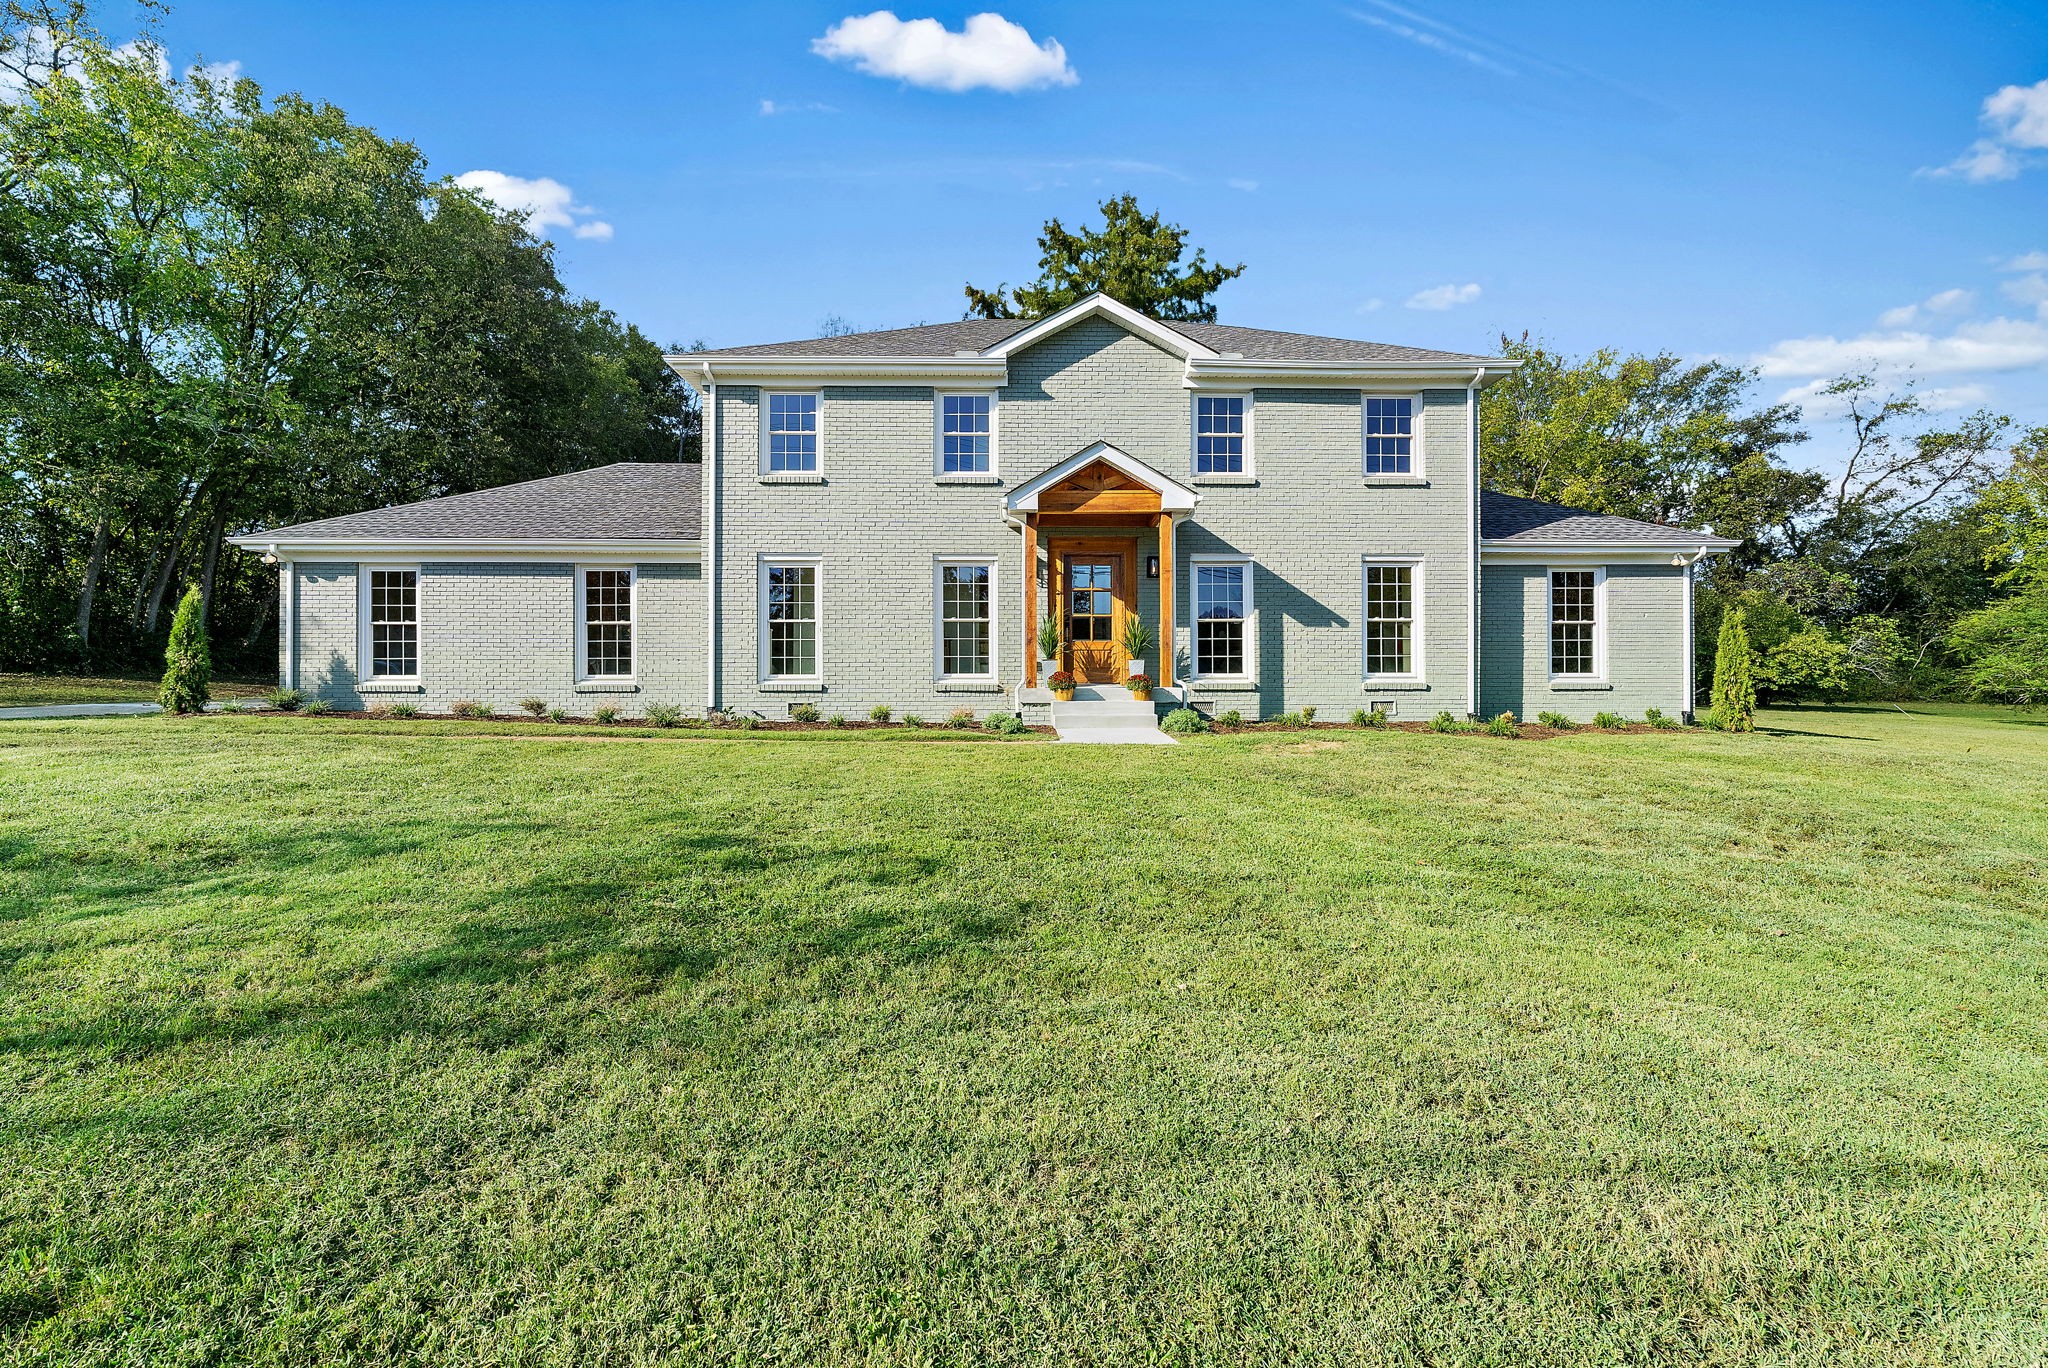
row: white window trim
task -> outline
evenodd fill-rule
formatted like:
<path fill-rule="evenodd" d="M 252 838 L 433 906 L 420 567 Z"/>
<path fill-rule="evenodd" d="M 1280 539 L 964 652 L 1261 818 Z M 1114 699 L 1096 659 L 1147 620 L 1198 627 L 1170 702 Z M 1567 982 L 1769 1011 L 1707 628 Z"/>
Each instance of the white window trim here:
<path fill-rule="evenodd" d="M 1249 390 L 1198 390 L 1191 393 L 1189 415 L 1189 471 L 1194 481 L 1249 481 L 1255 478 L 1255 405 L 1253 392 Z M 1200 399 L 1242 399 L 1244 421 L 1242 470 L 1235 472 L 1204 472 L 1199 467 L 1199 421 Z"/>
<path fill-rule="evenodd" d="M 1421 683 L 1426 681 L 1425 628 L 1426 574 L 1424 557 L 1419 556 L 1368 555 L 1362 558 L 1360 584 L 1361 589 L 1360 626 L 1361 673 L 1364 681 L 1373 684 L 1398 683 Z M 1408 567 L 1411 571 L 1411 618 L 1410 671 L 1400 673 L 1371 671 L 1367 666 L 1367 575 L 1373 567 Z"/>
<path fill-rule="evenodd" d="M 976 555 L 934 555 L 931 575 L 933 639 L 933 677 L 936 682 L 959 683 L 994 683 L 1000 679 L 1001 653 L 1000 569 L 998 556 Z M 974 674 L 950 673 L 945 670 L 945 655 L 942 576 L 945 567 L 982 566 L 989 570 L 989 600 L 990 668 L 986 673 Z"/>
<path fill-rule="evenodd" d="M 361 682 L 384 684 L 418 684 L 424 671 L 426 636 L 424 629 L 425 583 L 420 564 L 415 562 L 360 562 L 357 566 L 358 612 L 358 677 Z M 416 654 L 420 669 L 413 675 L 380 675 L 371 673 L 374 657 L 371 628 L 371 575 L 372 571 L 409 571 L 415 574 Z"/>
<path fill-rule="evenodd" d="M 1226 683 L 1256 683 L 1258 677 L 1257 624 L 1255 588 L 1256 574 L 1255 562 L 1249 557 L 1241 555 L 1204 553 L 1187 557 L 1186 614 L 1186 638 L 1188 649 L 1188 682 L 1199 680 Z M 1202 672 L 1199 652 L 1197 576 L 1198 567 L 1236 565 L 1244 568 L 1244 612 L 1243 619 L 1245 671 L 1237 674 L 1211 674 Z"/>
<path fill-rule="evenodd" d="M 1608 600 L 1606 567 L 1561 564 L 1546 566 L 1544 577 L 1545 626 L 1543 639 L 1547 677 L 1551 682 L 1575 684 L 1604 684 L 1608 682 Z M 1593 642 L 1594 670 L 1589 674 L 1562 674 L 1555 672 L 1551 632 L 1554 627 L 1554 574 L 1567 571 L 1590 572 L 1593 576 L 1594 604 Z"/>
<path fill-rule="evenodd" d="M 936 480 L 967 483 L 991 483 L 1000 479 L 1000 397 L 990 390 L 942 389 L 935 391 L 933 402 L 933 469 Z M 989 462 L 987 471 L 967 472 L 952 472 L 945 469 L 945 433 L 944 412 L 945 400 L 954 397 L 986 397 L 989 401 Z"/>
<path fill-rule="evenodd" d="M 1424 429 L 1424 406 L 1420 392 L 1391 392 L 1366 390 L 1360 392 L 1360 473 L 1367 482 L 1406 483 L 1418 482 L 1426 479 Z M 1367 466 L 1366 444 L 1369 409 L 1368 399 L 1407 399 L 1411 405 L 1411 434 L 1410 469 L 1404 472 L 1370 471 Z"/>
<path fill-rule="evenodd" d="M 638 654 L 641 643 L 641 612 L 639 598 L 640 577 L 637 565 L 597 564 L 577 564 L 575 568 L 574 601 L 575 623 L 575 661 L 574 678 L 576 682 L 629 684 L 637 681 Z M 628 603 L 631 653 L 628 672 L 623 675 L 591 675 L 588 671 L 587 573 L 593 571 L 615 571 L 624 570 L 628 576 Z"/>
<path fill-rule="evenodd" d="M 814 553 L 772 554 L 762 553 L 757 560 L 757 628 L 758 682 L 821 684 L 825 674 L 825 618 L 826 578 L 823 572 L 823 556 Z M 814 567 L 814 673 L 810 675 L 780 675 L 772 673 L 770 667 L 769 592 L 769 570 L 774 567 Z"/>
<path fill-rule="evenodd" d="M 758 472 L 762 477 L 803 479 L 823 477 L 826 464 L 826 407 L 822 388 L 763 387 L 759 392 L 758 417 Z M 770 464 L 770 403 L 772 396 L 809 395 L 816 399 L 816 463 L 811 471 L 774 471 Z"/>

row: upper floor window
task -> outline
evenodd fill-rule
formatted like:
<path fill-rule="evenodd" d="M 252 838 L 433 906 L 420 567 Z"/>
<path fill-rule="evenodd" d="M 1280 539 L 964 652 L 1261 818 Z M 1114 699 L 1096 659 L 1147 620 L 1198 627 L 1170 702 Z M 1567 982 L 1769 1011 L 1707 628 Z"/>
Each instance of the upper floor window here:
<path fill-rule="evenodd" d="M 412 679 L 419 675 L 418 573 L 416 569 L 374 569 L 368 569 L 365 590 L 365 654 L 368 662 L 367 677 L 375 679 L 393 678 Z"/>
<path fill-rule="evenodd" d="M 816 393 L 769 393 L 767 399 L 765 435 L 766 469 L 769 473 L 815 473 L 818 468 L 819 397 Z"/>
<path fill-rule="evenodd" d="M 1196 418 L 1194 471 L 1197 475 L 1246 473 L 1246 416 L 1247 400 L 1242 396 L 1220 396 L 1198 395 L 1196 399 Z"/>
<path fill-rule="evenodd" d="M 1364 400 L 1364 474 L 1409 474 L 1413 472 L 1414 402 L 1412 397 L 1367 396 Z"/>
<path fill-rule="evenodd" d="M 937 568 L 938 612 L 940 633 L 939 672 L 946 677 L 992 678 L 994 674 L 992 624 L 994 565 L 986 561 L 940 563 Z"/>
<path fill-rule="evenodd" d="M 1599 613 L 1603 572 L 1596 569 L 1551 570 L 1550 575 L 1550 672 L 1553 677 L 1598 678 L 1602 671 Z"/>
<path fill-rule="evenodd" d="M 1411 563 L 1368 563 L 1365 568 L 1364 591 L 1364 668 L 1367 678 L 1419 676 L 1417 629 L 1419 622 L 1417 589 L 1418 567 Z"/>
<path fill-rule="evenodd" d="M 583 677 L 588 679 L 629 678 L 634 674 L 634 571 L 629 568 L 584 569 L 579 576 L 579 635 Z"/>
<path fill-rule="evenodd" d="M 1227 562 L 1196 562 L 1193 568 L 1194 662 L 1196 675 L 1243 676 L 1247 674 L 1246 629 L 1250 605 L 1250 562 Z"/>
<path fill-rule="evenodd" d="M 985 394 L 948 394 L 940 397 L 941 474 L 985 474 L 992 472 L 993 396 Z"/>

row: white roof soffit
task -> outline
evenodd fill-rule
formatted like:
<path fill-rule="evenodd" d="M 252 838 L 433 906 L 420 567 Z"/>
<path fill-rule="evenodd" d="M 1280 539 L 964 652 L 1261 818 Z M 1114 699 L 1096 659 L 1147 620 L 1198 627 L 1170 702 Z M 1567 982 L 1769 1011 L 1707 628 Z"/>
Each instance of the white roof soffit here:
<path fill-rule="evenodd" d="M 1192 510 L 1201 497 L 1199 493 L 1177 482 L 1105 442 L 1097 441 L 1017 487 L 1006 497 L 1005 506 L 1009 512 L 1038 512 L 1040 494 L 1078 471 L 1099 460 L 1160 494 L 1162 511 L 1183 512 Z"/>

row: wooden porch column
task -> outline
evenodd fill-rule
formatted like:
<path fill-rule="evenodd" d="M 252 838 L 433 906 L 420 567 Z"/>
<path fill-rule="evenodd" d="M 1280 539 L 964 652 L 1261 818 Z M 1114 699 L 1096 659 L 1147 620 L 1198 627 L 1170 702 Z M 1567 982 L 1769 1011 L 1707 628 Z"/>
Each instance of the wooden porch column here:
<path fill-rule="evenodd" d="M 1036 514 L 1026 512 L 1023 517 L 1023 548 L 1024 576 L 1023 589 L 1025 648 L 1025 687 L 1038 688 L 1038 657 L 1037 634 L 1038 602 L 1036 582 L 1037 544 Z"/>
<path fill-rule="evenodd" d="M 1158 635 L 1161 645 L 1158 683 L 1162 688 L 1171 687 L 1174 681 L 1176 611 L 1175 607 L 1174 536 L 1174 513 L 1162 512 L 1159 518 L 1159 539 L 1161 570 L 1161 583 L 1159 595 L 1161 623 Z"/>

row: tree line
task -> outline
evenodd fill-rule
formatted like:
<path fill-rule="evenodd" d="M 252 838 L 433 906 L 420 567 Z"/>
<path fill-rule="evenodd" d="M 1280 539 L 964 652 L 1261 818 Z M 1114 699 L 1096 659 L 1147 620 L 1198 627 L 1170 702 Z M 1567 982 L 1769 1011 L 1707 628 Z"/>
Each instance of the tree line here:
<path fill-rule="evenodd" d="M 548 242 L 468 191 L 430 173 L 418 149 L 356 124 L 334 106 L 196 69 L 176 73 L 152 35 L 116 48 L 93 29 L 83 0 L 8 0 L 0 6 L 0 600 L 0 669 L 109 668 L 161 657 L 166 604 L 197 584 L 217 654 L 251 667 L 274 642 L 275 573 L 220 550 L 229 532 L 468 490 L 614 461 L 678 459 L 696 432 L 690 397 L 640 331 L 561 285 Z"/>

